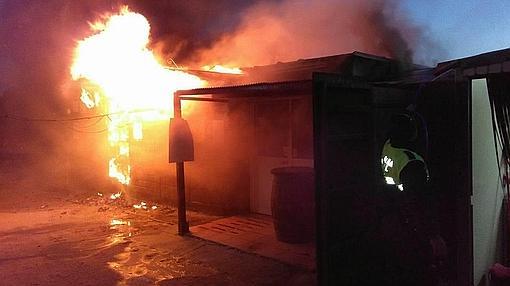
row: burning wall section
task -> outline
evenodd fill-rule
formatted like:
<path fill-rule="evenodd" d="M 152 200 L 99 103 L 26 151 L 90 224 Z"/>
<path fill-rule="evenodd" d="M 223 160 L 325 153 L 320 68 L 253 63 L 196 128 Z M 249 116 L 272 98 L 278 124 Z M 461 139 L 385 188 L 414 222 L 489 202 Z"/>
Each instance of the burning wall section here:
<path fill-rule="evenodd" d="M 202 86 L 203 82 L 197 77 L 181 71 L 169 70 L 160 65 L 153 53 L 148 48 L 150 26 L 146 18 L 139 14 L 129 11 L 126 6 L 119 14 L 112 16 L 105 21 L 96 22 L 91 27 L 95 34 L 79 42 L 77 48 L 71 71 L 74 80 L 85 79 L 94 85 L 93 89 L 82 88 L 81 99 L 88 108 L 98 108 L 108 116 L 108 139 L 111 156 L 109 163 L 109 176 L 116 179 L 124 186 L 129 185 L 131 180 L 130 145 L 130 140 L 141 140 L 143 136 L 143 123 L 152 121 L 165 120 L 172 116 L 172 105 L 168 98 L 176 89 Z"/>
<path fill-rule="evenodd" d="M 92 35 L 78 42 L 71 72 L 74 79 L 81 82 L 81 100 L 84 106 L 106 117 L 108 149 L 108 175 L 119 183 L 118 192 L 111 195 L 113 199 L 127 191 L 130 195 L 152 199 L 173 201 L 175 190 L 174 171 L 168 163 L 168 121 L 173 115 L 172 95 L 175 90 L 202 87 L 208 83 L 183 69 L 163 67 L 148 47 L 150 26 L 147 20 L 141 15 L 130 11 L 126 7 L 118 14 L 112 15 L 91 25 Z M 190 181 L 189 189 L 215 190 L 215 193 L 197 192 L 199 198 L 205 196 L 211 201 L 222 202 L 220 193 L 231 190 L 232 183 L 218 182 L 229 177 L 223 171 L 229 164 L 225 160 L 232 153 L 225 149 L 227 133 L 231 134 L 233 130 L 226 131 L 223 105 L 193 106 L 184 104 L 184 115 L 191 118 L 194 133 L 201 148 L 197 159 L 203 163 L 191 164 L 190 170 L 187 174 Z M 203 68 L 213 72 L 241 72 L 216 65 Z M 214 116 L 212 127 L 208 120 L 209 116 Z M 209 154 L 213 154 L 211 161 Z"/>

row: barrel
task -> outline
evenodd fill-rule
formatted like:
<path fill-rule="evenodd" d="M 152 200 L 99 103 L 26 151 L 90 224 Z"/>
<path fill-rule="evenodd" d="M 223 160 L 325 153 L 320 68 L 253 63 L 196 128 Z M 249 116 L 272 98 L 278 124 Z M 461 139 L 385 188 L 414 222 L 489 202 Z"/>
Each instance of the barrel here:
<path fill-rule="evenodd" d="M 314 236 L 315 215 L 314 210 L 314 175 L 313 168 L 305 167 L 281 167 L 270 170 L 273 176 L 273 182 L 271 198 L 271 208 L 276 236 L 279 241 L 290 243 L 306 243 L 312 241 Z"/>

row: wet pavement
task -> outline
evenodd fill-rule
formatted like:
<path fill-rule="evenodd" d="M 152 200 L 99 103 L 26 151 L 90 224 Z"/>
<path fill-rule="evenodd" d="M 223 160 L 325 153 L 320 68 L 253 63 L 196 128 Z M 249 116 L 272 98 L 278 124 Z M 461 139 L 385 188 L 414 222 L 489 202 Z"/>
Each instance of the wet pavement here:
<path fill-rule="evenodd" d="M 176 234 L 176 211 L 172 208 L 147 203 L 147 210 L 134 208 L 123 200 L 113 201 L 106 197 L 90 196 L 79 200 L 55 197 L 51 198 L 45 197 L 43 204 L 37 199 L 18 200 L 14 201 L 4 200 L 0 203 L 0 285 L 16 285 L 235 285 L 315 285 L 315 274 L 311 272 L 267 258 L 239 251 L 239 250 L 190 236 L 181 237 Z M 217 218 L 194 212 L 189 212 L 191 224 L 198 224 Z"/>

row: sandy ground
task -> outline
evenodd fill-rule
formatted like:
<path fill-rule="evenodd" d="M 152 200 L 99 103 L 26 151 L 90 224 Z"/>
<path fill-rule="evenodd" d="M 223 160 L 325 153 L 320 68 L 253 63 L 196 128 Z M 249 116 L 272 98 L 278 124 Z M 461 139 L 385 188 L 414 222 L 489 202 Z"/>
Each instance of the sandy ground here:
<path fill-rule="evenodd" d="M 90 195 L 78 197 L 49 190 L 45 192 L 27 189 L 14 195 L 9 193 L 9 188 L 2 187 L 0 194 L 0 285 L 159 285 L 315 285 L 315 274 L 266 258 L 250 254 L 193 237 L 183 237 L 176 235 L 176 212 L 173 208 L 161 206 L 154 210 L 137 210 L 123 200 L 112 201 L 105 196 Z M 215 218 L 199 213 L 189 213 L 192 225 Z"/>

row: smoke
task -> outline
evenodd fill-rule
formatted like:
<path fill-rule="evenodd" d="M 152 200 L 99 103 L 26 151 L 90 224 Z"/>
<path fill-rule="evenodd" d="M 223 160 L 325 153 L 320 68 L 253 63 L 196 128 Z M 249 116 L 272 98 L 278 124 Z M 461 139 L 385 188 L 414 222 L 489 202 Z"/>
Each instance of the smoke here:
<path fill-rule="evenodd" d="M 176 1 L 141 1 L 132 0 L 124 2 L 133 10 L 146 16 L 151 24 L 151 35 L 153 42 L 153 47 L 162 55 L 174 59 L 178 62 L 184 61 L 191 57 L 196 50 L 209 46 L 218 38 L 225 34 L 232 32 L 239 23 L 245 10 L 256 2 L 255 0 L 224 0 L 208 1 L 198 0 Z"/>
<path fill-rule="evenodd" d="M 403 14 L 399 5 L 399 1 L 367 0 L 325 0 L 321 1 L 301 0 L 287 0 L 280 2 L 261 2 L 249 8 L 244 15 L 240 24 L 233 33 L 225 34 L 210 47 L 202 50 L 196 54 L 195 63 L 199 65 L 215 63 L 239 66 L 248 66 L 269 64 L 281 61 L 290 61 L 302 58 L 308 58 L 359 51 L 399 59 L 406 62 L 413 62 L 413 47 L 428 41 L 422 37 L 422 28 L 415 25 Z"/>
<path fill-rule="evenodd" d="M 166 60 L 171 58 L 181 65 L 190 64 L 232 64 L 240 66 L 248 66 L 349 52 L 356 50 L 411 61 L 414 48 L 428 45 L 421 27 L 414 25 L 405 17 L 396 0 L 325 0 L 321 1 L 305 0 L 284 0 L 152 1 L 118 0 L 67 1 L 63 0 L 32 1 L 28 0 L 0 0 L 0 36 L 3 40 L 0 46 L 0 97 L 7 90 L 24 98 L 28 106 L 35 102 L 36 111 L 47 113 L 64 112 L 67 107 L 69 98 L 75 97 L 75 91 L 69 81 L 69 68 L 76 42 L 90 34 L 88 23 L 96 20 L 102 15 L 118 12 L 120 5 L 128 5 L 132 10 L 144 14 L 151 24 L 152 47 Z"/>
<path fill-rule="evenodd" d="M 79 96 L 79 88 L 69 83 L 69 68 L 76 39 L 86 34 L 88 27 L 87 21 L 102 10 L 96 5 L 100 1 L 79 1 L 80 5 L 76 5 L 77 1 L 39 1 L 17 0 L 0 2 L 0 36 L 2 40 L 0 47 L 0 142 L 2 158 L 6 158 L 0 169 L 0 180 L 16 183 L 21 181 L 40 189 L 43 185 L 64 186 L 81 177 L 70 175 L 68 166 L 83 167 L 83 173 L 91 172 L 86 161 L 79 161 L 79 157 L 86 157 L 84 147 L 97 145 L 90 141 L 80 140 L 72 130 L 75 124 L 58 121 L 52 122 L 36 121 L 32 119 L 63 119 L 69 116 L 68 111 L 74 103 L 73 99 Z M 82 122 L 81 124 L 91 124 L 91 122 Z"/>

